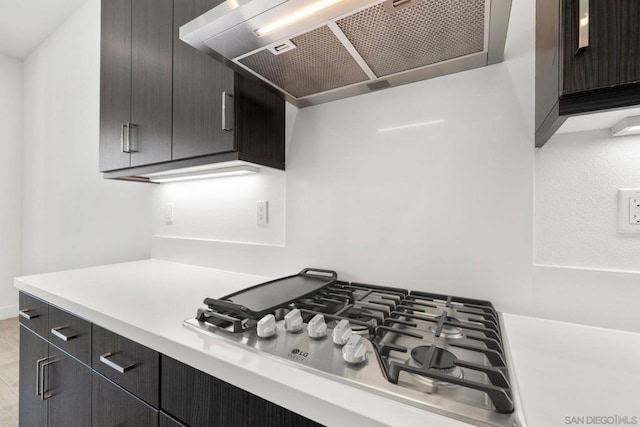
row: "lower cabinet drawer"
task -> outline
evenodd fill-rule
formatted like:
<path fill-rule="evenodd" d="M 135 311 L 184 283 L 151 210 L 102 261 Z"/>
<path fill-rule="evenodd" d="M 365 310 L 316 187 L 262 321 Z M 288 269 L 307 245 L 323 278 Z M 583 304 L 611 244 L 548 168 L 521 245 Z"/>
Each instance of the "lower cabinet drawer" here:
<path fill-rule="evenodd" d="M 19 320 L 21 324 L 27 327 L 42 337 L 47 338 L 48 319 L 49 305 L 45 302 L 23 292 L 19 292 Z"/>
<path fill-rule="evenodd" d="M 91 336 L 92 328 L 90 322 L 58 308 L 50 305 L 49 310 L 49 327 L 48 338 L 50 342 L 87 365 L 91 365 Z"/>
<path fill-rule="evenodd" d="M 231 426 L 238 427 L 317 427 L 322 425 L 227 383 L 189 366 L 163 355 L 162 362 L 161 409 L 186 424 L 193 427 Z"/>
<path fill-rule="evenodd" d="M 160 358 L 159 353 L 144 346 L 94 324 L 92 336 L 93 341 L 92 358 L 92 368 L 130 392 L 134 394 L 155 408 L 159 408 L 159 366 Z"/>
<path fill-rule="evenodd" d="M 99 374 L 94 372 L 92 382 L 92 427 L 111 427 L 115 426 L 126 427 L 158 427 L 158 411 L 147 404 L 113 383 Z"/>

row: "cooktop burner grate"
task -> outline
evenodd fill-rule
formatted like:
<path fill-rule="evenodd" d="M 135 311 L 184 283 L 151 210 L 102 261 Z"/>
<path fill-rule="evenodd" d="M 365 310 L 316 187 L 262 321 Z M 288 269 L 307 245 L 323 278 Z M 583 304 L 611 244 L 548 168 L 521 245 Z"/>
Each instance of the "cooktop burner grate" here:
<path fill-rule="evenodd" d="M 479 420 L 488 425 L 514 425 L 514 419 L 508 415 L 514 411 L 514 399 L 498 314 L 490 302 L 439 294 L 405 290 L 397 288 L 336 280 L 313 293 L 275 308 L 269 315 L 272 328 L 262 325 L 262 334 L 269 331 L 269 338 L 261 334 L 259 324 L 267 321 L 242 315 L 238 307 L 225 308 L 229 301 L 206 299 L 210 307 L 198 310 L 196 321 L 185 321 L 191 326 L 215 335 L 230 337 L 232 341 L 256 351 L 270 354 L 348 383 L 361 386 L 394 398 L 429 407 L 437 412 L 443 411 L 465 420 Z M 290 317 L 298 316 L 301 327 L 293 331 L 285 324 L 285 317 L 294 324 Z"/>

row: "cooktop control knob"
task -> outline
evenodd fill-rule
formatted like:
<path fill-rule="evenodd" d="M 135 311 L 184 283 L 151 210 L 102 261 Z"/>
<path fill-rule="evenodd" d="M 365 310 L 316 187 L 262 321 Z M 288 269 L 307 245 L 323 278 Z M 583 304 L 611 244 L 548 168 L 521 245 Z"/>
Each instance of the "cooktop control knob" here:
<path fill-rule="evenodd" d="M 276 326 L 276 322 L 275 318 L 273 314 L 268 314 L 261 319 L 257 324 L 257 335 L 262 338 L 269 338 L 275 335 L 277 330 Z"/>
<path fill-rule="evenodd" d="M 342 348 L 343 358 L 348 364 L 356 364 L 364 362 L 366 359 L 366 347 L 364 346 L 363 339 L 360 335 L 352 335 L 349 339 L 345 346 Z"/>
<path fill-rule="evenodd" d="M 324 316 L 320 314 L 317 314 L 309 321 L 307 329 L 309 337 L 314 339 L 321 338 L 325 336 L 327 331 L 327 326 L 325 322 Z"/>
<path fill-rule="evenodd" d="M 294 309 L 288 313 L 284 318 L 284 322 L 285 330 L 292 333 L 299 332 L 302 328 L 303 320 L 299 309 Z"/>
<path fill-rule="evenodd" d="M 349 320 L 343 319 L 337 324 L 333 330 L 332 336 L 333 338 L 333 342 L 338 345 L 343 345 L 347 343 L 352 334 L 352 331 L 350 327 Z"/>

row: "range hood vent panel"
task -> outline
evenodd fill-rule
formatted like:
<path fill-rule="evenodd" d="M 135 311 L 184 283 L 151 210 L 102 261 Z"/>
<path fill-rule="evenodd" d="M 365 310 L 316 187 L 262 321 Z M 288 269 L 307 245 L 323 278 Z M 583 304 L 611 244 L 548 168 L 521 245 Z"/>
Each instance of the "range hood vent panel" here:
<path fill-rule="evenodd" d="M 485 0 L 467 0 L 462 2 L 454 0 L 429 0 L 412 5 L 390 13 L 381 2 L 337 21 L 337 25 L 378 78 L 483 51 L 485 30 Z"/>
<path fill-rule="evenodd" d="M 390 0 L 355 0 L 330 2 L 318 13 L 296 20 L 263 37 L 258 37 L 256 31 L 291 16 L 305 8 L 315 8 L 319 0 L 227 0 L 226 2 L 180 28 L 180 39 L 213 56 L 226 58 L 235 68 L 262 80 L 277 90 L 290 102 L 300 108 L 369 92 L 376 89 L 395 86 L 502 62 L 512 0 Z"/>
<path fill-rule="evenodd" d="M 322 92 L 368 80 L 368 77 L 331 30 L 326 25 L 291 39 L 296 48 L 277 55 L 266 49 L 261 50 L 239 60 L 240 63 L 298 99 L 311 94 Z"/>

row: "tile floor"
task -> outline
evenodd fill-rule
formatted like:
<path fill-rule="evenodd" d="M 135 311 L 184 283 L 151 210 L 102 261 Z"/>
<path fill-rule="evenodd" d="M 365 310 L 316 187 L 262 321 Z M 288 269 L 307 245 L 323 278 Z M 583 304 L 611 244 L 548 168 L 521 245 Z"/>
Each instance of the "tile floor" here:
<path fill-rule="evenodd" d="M 19 326 L 18 317 L 0 321 L 0 426 L 5 427 L 18 427 L 18 386 L 19 364 Z"/>

